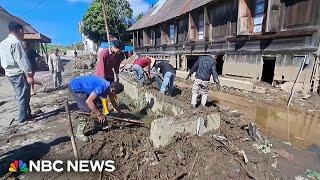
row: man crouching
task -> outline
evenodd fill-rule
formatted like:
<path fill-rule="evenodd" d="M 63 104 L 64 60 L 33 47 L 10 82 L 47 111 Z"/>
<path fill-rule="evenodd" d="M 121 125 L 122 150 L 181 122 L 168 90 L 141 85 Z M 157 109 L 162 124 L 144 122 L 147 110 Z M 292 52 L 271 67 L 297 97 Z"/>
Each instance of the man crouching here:
<path fill-rule="evenodd" d="M 122 113 L 116 101 L 116 94 L 120 93 L 124 90 L 124 86 L 118 82 L 111 83 L 105 79 L 95 76 L 81 76 L 74 79 L 70 81 L 69 86 L 69 90 L 74 97 L 77 103 L 78 108 L 83 112 L 93 112 L 98 118 L 101 123 L 105 123 L 105 117 L 98 109 L 97 105 L 100 101 L 100 98 L 105 98 L 109 97 L 112 104 L 118 113 Z M 80 116 L 79 119 L 76 136 L 79 139 L 86 142 L 89 141 L 88 137 L 84 135 L 84 131 L 86 122 L 85 116 Z"/>

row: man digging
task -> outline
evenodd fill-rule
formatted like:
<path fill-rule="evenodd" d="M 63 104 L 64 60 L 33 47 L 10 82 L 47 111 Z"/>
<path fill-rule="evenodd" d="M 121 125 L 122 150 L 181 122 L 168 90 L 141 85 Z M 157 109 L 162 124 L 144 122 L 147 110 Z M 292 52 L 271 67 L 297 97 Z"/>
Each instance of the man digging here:
<path fill-rule="evenodd" d="M 98 118 L 100 123 L 104 123 L 106 119 L 104 115 L 98 110 L 97 104 L 100 100 L 100 98 L 105 98 L 109 97 L 110 100 L 114 108 L 116 109 L 117 113 L 122 113 L 116 101 L 116 94 L 120 93 L 124 90 L 124 86 L 118 82 L 110 82 L 102 78 L 95 76 L 81 76 L 71 80 L 68 87 L 70 92 L 76 100 L 78 108 L 83 112 L 89 112 L 87 113 L 93 112 Z M 86 116 L 80 115 L 77 130 L 76 137 L 82 141 L 87 142 L 89 141 L 88 137 L 84 135 L 84 131 L 86 122 L 87 121 Z"/>

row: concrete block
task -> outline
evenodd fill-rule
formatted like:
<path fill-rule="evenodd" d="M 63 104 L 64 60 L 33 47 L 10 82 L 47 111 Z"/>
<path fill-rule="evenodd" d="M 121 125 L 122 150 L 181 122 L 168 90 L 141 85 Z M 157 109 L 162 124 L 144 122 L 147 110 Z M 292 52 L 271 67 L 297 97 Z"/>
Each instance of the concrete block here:
<path fill-rule="evenodd" d="M 128 95 L 128 96 L 134 100 L 138 100 L 139 98 L 139 90 L 137 84 L 133 82 L 130 82 L 130 80 L 127 80 L 125 77 L 121 76 L 119 81 L 124 85 L 124 93 Z"/>
<path fill-rule="evenodd" d="M 190 119 L 185 118 L 183 121 L 178 121 L 174 118 L 168 117 L 157 119 L 155 120 L 151 123 L 150 138 L 153 143 L 153 146 L 157 148 L 167 146 L 176 133 L 189 133 L 193 135 L 197 135 L 197 129 L 200 136 L 201 135 L 208 132 L 213 130 L 217 130 L 220 126 L 220 114 L 217 112 L 211 114 L 206 117 L 200 116 L 196 116 L 190 117 Z M 198 124 L 201 120 L 202 118 L 205 122 L 206 123 L 201 123 L 200 128 Z"/>
<path fill-rule="evenodd" d="M 232 79 L 223 77 L 219 78 L 220 80 L 221 87 L 222 86 L 232 87 L 234 88 L 244 90 L 250 91 L 252 92 L 254 88 L 253 88 L 254 86 L 252 82 L 241 80 Z"/>
<path fill-rule="evenodd" d="M 292 88 L 294 84 L 294 82 L 287 82 L 281 85 L 281 90 L 285 91 L 286 92 L 290 93 Z M 296 83 L 294 87 L 294 91 L 297 92 L 302 92 L 303 90 L 303 83 Z"/>
<path fill-rule="evenodd" d="M 257 86 L 254 88 L 254 92 L 262 94 L 265 94 L 266 92 L 266 88 L 264 87 Z"/>

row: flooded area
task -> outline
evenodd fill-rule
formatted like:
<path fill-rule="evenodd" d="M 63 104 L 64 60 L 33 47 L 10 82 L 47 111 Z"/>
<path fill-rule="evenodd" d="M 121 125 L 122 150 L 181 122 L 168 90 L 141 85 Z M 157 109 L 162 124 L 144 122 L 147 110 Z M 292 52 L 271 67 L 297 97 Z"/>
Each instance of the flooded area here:
<path fill-rule="evenodd" d="M 216 102 L 220 105 L 229 107 L 237 110 L 245 116 L 245 118 L 256 123 L 263 132 L 265 136 L 274 136 L 286 142 L 290 143 L 294 146 L 298 148 L 308 149 L 315 146 L 320 147 L 320 139 L 316 137 L 320 137 L 320 118 L 319 113 L 310 113 L 301 111 L 297 111 L 289 109 L 289 108 L 251 101 L 244 98 L 220 92 L 215 92 L 210 94 Z"/>
<path fill-rule="evenodd" d="M 266 137 L 273 136 L 280 139 L 284 142 L 289 143 L 295 147 L 307 150 L 316 148 L 319 152 L 320 142 L 320 130 L 320 116 L 318 112 L 313 113 L 309 113 L 305 111 L 298 111 L 290 109 L 284 106 L 276 105 L 272 105 L 251 100 L 246 98 L 225 93 L 221 92 L 214 91 L 210 91 L 210 95 L 213 101 L 217 104 L 223 107 L 228 107 L 239 112 L 244 115 L 244 118 L 256 123 Z M 182 82 L 176 82 L 176 85 L 183 88 L 190 88 L 193 87 Z"/>

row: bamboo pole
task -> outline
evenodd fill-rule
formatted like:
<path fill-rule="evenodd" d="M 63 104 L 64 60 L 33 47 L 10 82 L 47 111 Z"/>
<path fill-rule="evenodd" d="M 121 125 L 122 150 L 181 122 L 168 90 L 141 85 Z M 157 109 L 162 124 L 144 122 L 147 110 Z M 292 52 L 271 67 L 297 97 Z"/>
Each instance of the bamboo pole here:
<path fill-rule="evenodd" d="M 304 59 L 301 65 L 297 76 L 291 89 L 291 93 L 290 94 L 287 102 L 287 106 L 290 106 L 290 104 L 295 92 L 295 89 L 294 88 L 296 84 L 299 80 L 301 74 L 304 68 L 304 66 L 306 62 L 308 56 L 306 55 L 305 54 Z"/>
<path fill-rule="evenodd" d="M 75 140 L 73 129 L 72 124 L 71 117 L 69 109 L 68 101 L 66 101 L 65 104 L 65 109 L 68 117 L 69 125 L 70 135 L 73 151 L 74 155 L 77 160 L 79 159 L 79 156 Z"/>
<path fill-rule="evenodd" d="M 109 116 L 105 116 L 105 118 L 111 120 L 121 122 L 131 123 L 138 124 L 145 124 L 144 122 L 136 120 L 126 118 L 122 118 Z M 90 117 L 95 117 L 93 114 L 84 112 L 78 112 L 78 114 L 83 115 L 92 116 Z"/>
<path fill-rule="evenodd" d="M 107 38 L 109 47 L 109 51 L 110 53 L 111 41 L 110 43 L 109 30 L 107 20 L 107 13 L 105 7 L 106 5 L 104 0 L 100 0 L 100 1 L 102 5 L 102 11 L 104 19 L 105 25 L 105 29 L 107 34 Z"/>

